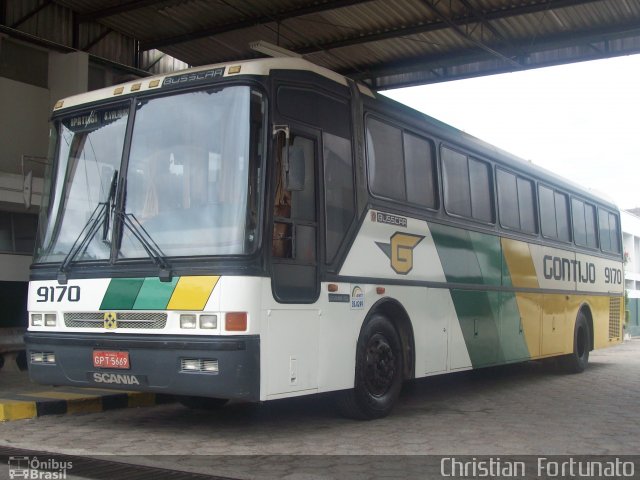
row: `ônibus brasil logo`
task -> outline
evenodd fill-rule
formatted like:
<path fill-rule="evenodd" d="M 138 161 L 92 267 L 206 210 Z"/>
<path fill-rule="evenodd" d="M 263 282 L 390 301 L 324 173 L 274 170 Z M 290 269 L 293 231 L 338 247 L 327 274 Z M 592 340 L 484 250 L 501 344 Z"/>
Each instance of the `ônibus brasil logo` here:
<path fill-rule="evenodd" d="M 69 461 L 63 461 L 53 458 L 39 459 L 38 457 L 18 456 L 11 456 L 8 458 L 9 476 L 11 480 L 20 478 L 24 479 L 43 480 L 63 480 L 67 479 L 67 471 L 73 469 L 73 462 Z"/>

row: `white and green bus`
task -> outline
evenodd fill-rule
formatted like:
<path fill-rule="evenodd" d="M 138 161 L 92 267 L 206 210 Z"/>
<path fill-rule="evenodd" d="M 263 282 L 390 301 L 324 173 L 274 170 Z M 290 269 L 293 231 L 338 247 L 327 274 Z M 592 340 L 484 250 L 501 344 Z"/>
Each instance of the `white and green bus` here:
<path fill-rule="evenodd" d="M 622 336 L 623 286 L 620 223 L 616 206 L 571 183 L 436 120 L 394 102 L 349 79 L 300 59 L 273 58 L 209 66 L 132 82 L 64 99 L 56 104 L 52 116 L 50 165 L 29 292 L 29 329 L 26 340 L 31 378 L 37 383 L 123 389 L 173 394 L 190 406 L 220 406 L 230 399 L 261 401 L 334 391 L 344 412 L 358 418 L 379 418 L 391 412 L 405 380 L 534 359 L 558 357 L 568 371 L 583 371 L 591 350 L 618 344 Z"/>

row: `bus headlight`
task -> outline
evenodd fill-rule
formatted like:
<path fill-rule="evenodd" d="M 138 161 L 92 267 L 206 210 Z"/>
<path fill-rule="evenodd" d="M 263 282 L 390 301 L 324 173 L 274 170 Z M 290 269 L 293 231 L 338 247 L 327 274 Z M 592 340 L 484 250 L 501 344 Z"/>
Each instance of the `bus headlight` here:
<path fill-rule="evenodd" d="M 56 314 L 45 314 L 44 317 L 44 325 L 48 327 L 55 327 L 57 323 L 57 321 Z"/>
<path fill-rule="evenodd" d="M 41 327 L 44 325 L 43 320 L 43 315 L 41 314 L 31 314 L 31 325 L 37 327 Z"/>
<path fill-rule="evenodd" d="M 180 317 L 180 328 L 187 329 L 195 329 L 196 327 L 196 315 L 194 314 L 181 314 Z"/>
<path fill-rule="evenodd" d="M 200 315 L 199 319 L 200 321 L 199 325 L 201 329 L 216 329 L 217 327 L 217 315 L 211 315 L 205 314 L 207 315 Z"/>

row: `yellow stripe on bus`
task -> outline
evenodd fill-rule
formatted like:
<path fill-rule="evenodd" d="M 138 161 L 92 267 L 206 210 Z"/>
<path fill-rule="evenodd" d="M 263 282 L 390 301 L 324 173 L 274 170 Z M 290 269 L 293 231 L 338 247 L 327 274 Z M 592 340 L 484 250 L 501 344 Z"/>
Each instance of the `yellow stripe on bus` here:
<path fill-rule="evenodd" d="M 219 276 L 184 276 L 179 279 L 167 306 L 167 310 L 203 310 L 211 294 L 220 278 Z"/>
<path fill-rule="evenodd" d="M 528 243 L 505 238 L 501 238 L 504 258 L 505 257 L 511 279 L 512 285 L 517 288 L 534 288 L 538 289 L 539 285 L 534 265 Z"/>

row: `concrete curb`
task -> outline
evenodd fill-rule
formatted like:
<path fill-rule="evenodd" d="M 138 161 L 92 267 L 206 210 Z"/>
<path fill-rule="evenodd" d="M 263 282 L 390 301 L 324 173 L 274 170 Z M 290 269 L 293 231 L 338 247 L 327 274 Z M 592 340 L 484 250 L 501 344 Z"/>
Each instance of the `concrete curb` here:
<path fill-rule="evenodd" d="M 49 415 L 94 413 L 123 408 L 144 407 L 173 402 L 172 396 L 160 394 L 133 392 L 123 392 L 104 394 L 79 393 L 54 390 L 56 391 L 39 392 L 26 394 L 10 395 L 14 398 L 0 398 L 0 422 L 34 418 Z M 33 396 L 33 400 L 28 399 Z"/>

